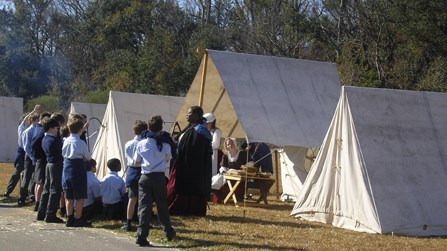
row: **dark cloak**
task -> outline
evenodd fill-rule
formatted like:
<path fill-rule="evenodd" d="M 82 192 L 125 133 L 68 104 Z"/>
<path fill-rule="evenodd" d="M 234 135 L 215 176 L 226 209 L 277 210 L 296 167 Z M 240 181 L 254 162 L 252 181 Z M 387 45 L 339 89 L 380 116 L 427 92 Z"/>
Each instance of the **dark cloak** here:
<path fill-rule="evenodd" d="M 211 157 L 212 153 L 211 142 L 211 136 L 207 128 L 200 124 L 199 125 L 191 126 L 186 130 L 178 144 L 178 152 L 176 161 L 170 171 L 168 186 L 168 200 L 170 204 L 170 211 L 172 214 L 191 215 L 204 215 L 202 206 L 206 206 L 206 202 L 210 195 L 211 191 Z M 196 205 L 198 209 L 195 209 Z"/>

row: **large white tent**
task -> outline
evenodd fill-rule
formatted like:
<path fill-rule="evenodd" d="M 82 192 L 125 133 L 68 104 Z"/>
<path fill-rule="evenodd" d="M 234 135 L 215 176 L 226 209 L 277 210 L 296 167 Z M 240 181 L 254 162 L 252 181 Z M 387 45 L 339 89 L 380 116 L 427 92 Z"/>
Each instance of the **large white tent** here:
<path fill-rule="evenodd" d="M 186 96 L 184 105 L 176 118 L 182 128 L 187 125 L 186 116 L 188 108 L 194 105 L 201 105 L 205 112 L 213 112 L 217 120 L 217 125 L 222 131 L 222 137 L 246 138 L 250 142 L 263 142 L 286 148 L 280 155 L 284 157 L 287 151 L 292 151 L 291 155 L 295 156 L 295 164 L 285 158 L 281 158 L 283 178 L 283 190 L 291 194 L 284 194 L 291 197 L 295 197 L 305 177 L 304 162 L 309 147 L 320 147 L 338 100 L 340 86 L 336 66 L 332 63 L 277 57 L 207 50 L 204 55 L 200 67 Z"/>
<path fill-rule="evenodd" d="M 21 116 L 23 115 L 23 98 L 7 97 L 0 97 L 0 129 L 1 127 L 3 132 L 2 139 L 0 142 L 0 162 L 14 162 L 16 155 L 18 143 L 18 136 L 17 131 Z"/>
<path fill-rule="evenodd" d="M 109 159 L 114 158 L 120 159 L 122 163 L 122 170 L 120 176 L 125 169 L 126 163 L 124 155 L 124 146 L 126 142 L 134 138 L 133 129 L 134 122 L 137 120 L 148 121 L 150 117 L 160 114 L 165 122 L 174 121 L 184 100 L 183 97 L 162 96 L 141 94 L 118 92 L 111 91 L 109 95 L 109 99 L 102 123 L 104 126 L 100 131 L 91 156 L 97 161 L 97 176 L 100 179 L 107 174 L 107 169 L 106 164 Z M 169 131 L 172 124 L 166 122 L 164 130 Z"/>
<path fill-rule="evenodd" d="M 422 236 L 447 234 L 447 117 L 447 95 L 440 93 L 421 92 L 397 90 L 351 87 L 343 87 L 341 93 L 338 105 L 320 151 L 311 169 L 291 215 L 311 221 L 317 221 L 352 230 L 374 233 L 389 233 Z"/>
<path fill-rule="evenodd" d="M 90 152 L 93 152 L 93 148 L 95 144 L 101 125 L 101 120 L 103 119 L 106 108 L 106 104 L 87 103 L 79 102 L 72 102 L 71 104 L 70 113 L 77 113 L 86 115 L 89 122 L 88 132 L 88 136 L 87 140 Z"/>

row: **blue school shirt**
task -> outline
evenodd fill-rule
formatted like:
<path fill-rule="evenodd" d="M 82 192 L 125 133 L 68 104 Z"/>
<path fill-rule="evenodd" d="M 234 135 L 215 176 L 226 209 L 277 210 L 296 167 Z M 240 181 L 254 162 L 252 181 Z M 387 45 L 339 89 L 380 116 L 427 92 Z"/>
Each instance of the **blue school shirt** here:
<path fill-rule="evenodd" d="M 91 158 L 87 145 L 83 140 L 81 140 L 78 134 L 70 134 L 70 136 L 65 139 L 63 143 L 62 152 L 63 157 L 69 159 L 83 159 L 90 160 Z"/>
<path fill-rule="evenodd" d="M 35 162 L 35 159 L 32 153 L 31 145 L 31 141 L 34 133 L 35 128 L 36 128 L 35 124 L 33 124 L 27 128 L 22 134 L 22 140 L 23 148 L 28 156 L 32 159 L 33 163 Z"/>
<path fill-rule="evenodd" d="M 27 128 L 26 124 L 23 121 L 18 127 L 17 131 L 18 135 L 18 146 L 23 149 L 24 148 L 23 146 L 22 135 L 23 133 Z"/>
<path fill-rule="evenodd" d="M 141 162 L 141 169 L 142 167 L 141 173 L 144 174 L 155 172 L 165 172 L 171 158 L 171 149 L 169 145 L 163 142 L 161 152 L 158 147 L 155 139 L 151 138 L 147 138 L 140 141 L 137 145 L 137 149 L 134 157 L 134 161 Z"/>
<path fill-rule="evenodd" d="M 102 200 L 103 204 L 114 204 L 119 202 L 123 199 L 122 198 L 126 191 L 125 183 L 123 179 L 122 178 L 118 176 L 117 172 L 113 171 L 109 171 L 109 173 L 102 179 L 101 184 L 101 192 Z"/>
<path fill-rule="evenodd" d="M 127 162 L 127 166 L 140 166 L 138 165 L 134 165 L 133 162 L 133 158 L 135 154 L 137 145 L 141 140 L 142 138 L 139 134 L 125 144 L 125 157 Z"/>
<path fill-rule="evenodd" d="M 88 198 L 84 199 L 84 203 L 83 207 L 86 207 L 93 204 L 95 202 L 95 198 L 97 198 L 101 196 L 101 186 L 100 182 L 93 172 L 89 171 L 87 173 L 87 197 Z"/>
<path fill-rule="evenodd" d="M 42 147 L 46 155 L 46 159 L 48 163 L 59 163 L 63 162 L 62 152 L 62 148 L 63 144 L 62 139 L 60 136 L 50 133 L 45 133 L 45 135 L 43 139 L 42 140 Z"/>

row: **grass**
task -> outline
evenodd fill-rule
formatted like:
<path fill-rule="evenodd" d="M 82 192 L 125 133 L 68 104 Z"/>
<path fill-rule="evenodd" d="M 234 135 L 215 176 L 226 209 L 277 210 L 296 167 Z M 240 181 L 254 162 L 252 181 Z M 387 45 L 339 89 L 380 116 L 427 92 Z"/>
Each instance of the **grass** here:
<path fill-rule="evenodd" d="M 294 204 L 277 201 L 273 195 L 269 200 L 270 205 L 247 203 L 246 207 L 236 207 L 232 205 L 210 205 L 207 217 L 170 217 L 173 225 L 177 232 L 177 240 L 167 243 L 156 218 L 151 220 L 155 229 L 150 231 L 149 241 L 167 245 L 171 247 L 188 250 L 445 250 L 447 246 L 447 237 L 431 237 L 423 238 L 362 233 L 333 227 L 329 225 L 304 221 L 289 216 Z M 135 236 L 135 232 L 129 233 L 120 230 L 123 222 L 113 221 L 95 221 L 93 227 L 111 229 L 119 233 Z M 0 187 L 2 194 L 13 170 L 12 163 L 0 163 Z M 15 200 L 2 198 L 2 202 L 15 202 Z M 11 196 L 16 197 L 18 193 L 17 188 Z"/>

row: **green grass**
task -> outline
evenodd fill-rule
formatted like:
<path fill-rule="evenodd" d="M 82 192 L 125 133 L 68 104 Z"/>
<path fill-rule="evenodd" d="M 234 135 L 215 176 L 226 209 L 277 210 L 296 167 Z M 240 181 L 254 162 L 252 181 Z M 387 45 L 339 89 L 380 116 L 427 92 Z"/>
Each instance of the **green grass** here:
<path fill-rule="evenodd" d="M 177 238 L 170 242 L 167 242 L 157 219 L 153 218 L 150 223 L 155 227 L 150 232 L 149 241 L 176 248 L 190 250 L 334 250 L 445 250 L 447 246 L 447 237 L 431 237 L 423 238 L 362 233 L 333 227 L 329 225 L 304 221 L 289 216 L 293 207 L 293 203 L 287 203 L 276 200 L 275 196 L 269 196 L 269 205 L 251 203 L 247 203 L 246 207 L 230 205 L 210 205 L 207 217 L 184 217 L 172 216 L 171 220 L 177 232 Z M 92 227 L 109 229 L 121 234 L 135 237 L 135 232 L 128 233 L 119 229 L 123 223 L 118 221 L 105 221 L 97 219 Z M 4 189 L 12 171 L 12 164 L 0 164 L 0 188 Z M 14 199 L 3 199 L 2 202 L 16 203 Z M 11 196 L 17 196 L 16 190 Z"/>

